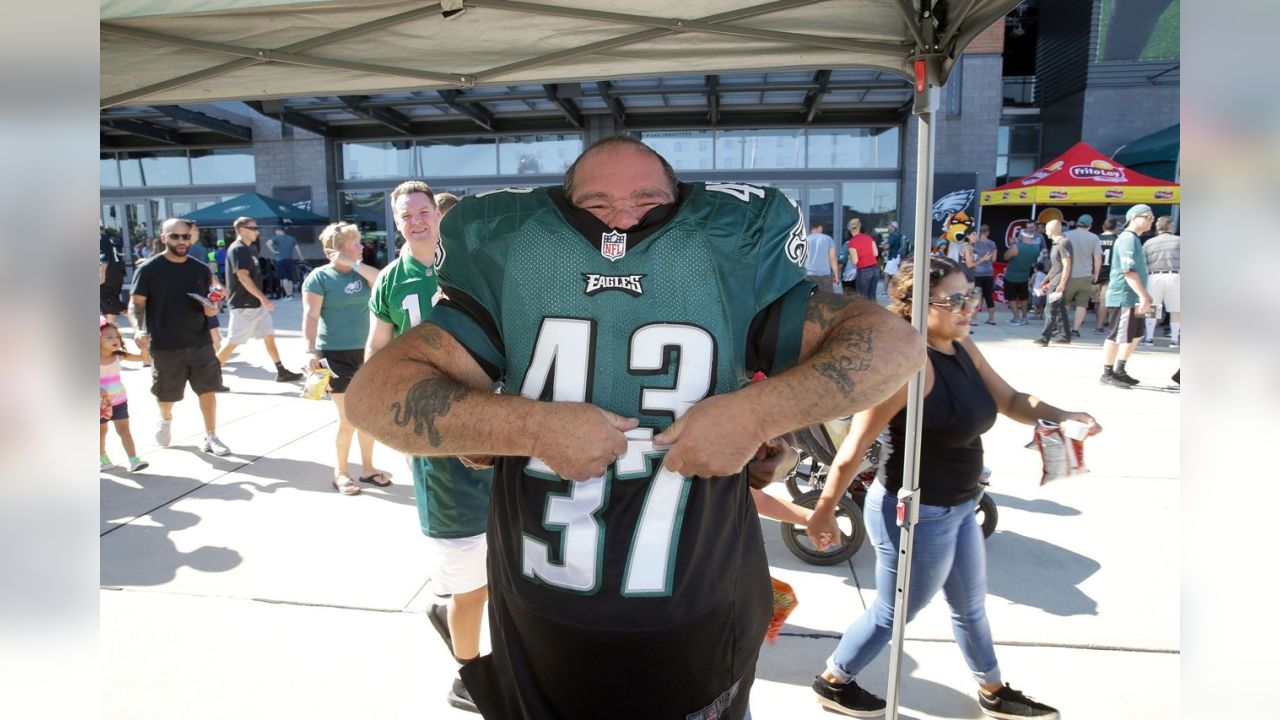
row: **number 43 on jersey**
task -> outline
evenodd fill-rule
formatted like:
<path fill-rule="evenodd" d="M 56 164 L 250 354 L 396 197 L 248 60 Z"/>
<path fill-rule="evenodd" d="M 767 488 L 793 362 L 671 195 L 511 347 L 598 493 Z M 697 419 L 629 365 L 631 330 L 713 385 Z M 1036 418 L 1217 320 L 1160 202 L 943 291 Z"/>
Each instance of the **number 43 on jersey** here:
<path fill-rule="evenodd" d="M 522 571 L 527 578 L 569 591 L 588 594 L 599 590 L 604 552 L 604 524 L 599 515 L 605 506 L 610 482 L 606 476 L 570 483 L 566 494 L 549 493 L 543 520 L 544 528 L 561 533 L 561 563 L 552 562 L 550 549 L 544 540 L 526 535 L 522 543 Z M 711 391 L 716 353 L 714 339 L 705 329 L 684 324 L 658 323 L 641 326 L 631 336 L 628 367 L 634 374 L 651 374 L 661 371 L 670 348 L 679 351 L 674 388 L 643 387 L 639 407 L 647 413 L 670 414 L 677 418 Z M 629 548 L 622 589 L 623 596 L 669 596 L 675 564 L 676 545 L 691 480 L 664 468 L 654 474 Z M 520 395 L 534 399 L 549 397 L 552 401 L 587 402 L 593 362 L 594 320 L 550 317 L 543 320 Z M 663 453 L 653 448 L 651 427 L 628 431 L 628 452 L 614 464 L 614 479 L 621 481 L 647 477 Z M 532 457 L 526 470 L 535 476 L 558 478 L 543 461 Z"/>

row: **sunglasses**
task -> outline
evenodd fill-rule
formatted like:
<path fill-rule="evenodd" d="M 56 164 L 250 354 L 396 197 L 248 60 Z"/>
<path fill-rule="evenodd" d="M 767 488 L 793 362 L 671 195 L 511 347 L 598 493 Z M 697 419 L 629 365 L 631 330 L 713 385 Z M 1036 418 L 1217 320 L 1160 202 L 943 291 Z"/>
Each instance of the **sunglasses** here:
<path fill-rule="evenodd" d="M 259 226 L 244 226 L 244 229 L 249 230 L 255 231 L 259 231 Z"/>
<path fill-rule="evenodd" d="M 167 233 L 166 237 L 171 240 L 187 240 L 191 238 L 191 233 L 181 233 L 171 232 Z"/>
<path fill-rule="evenodd" d="M 930 301 L 928 305 L 944 306 L 952 313 L 959 313 L 976 309 L 982 301 L 982 295 L 980 290 L 976 289 L 962 295 L 961 293 L 953 294 L 936 301 Z"/>

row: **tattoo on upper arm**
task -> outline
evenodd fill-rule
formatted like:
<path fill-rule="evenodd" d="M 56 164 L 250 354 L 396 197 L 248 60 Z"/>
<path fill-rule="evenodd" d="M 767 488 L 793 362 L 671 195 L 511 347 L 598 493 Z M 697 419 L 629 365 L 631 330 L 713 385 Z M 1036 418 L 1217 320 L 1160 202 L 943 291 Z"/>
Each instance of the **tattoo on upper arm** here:
<path fill-rule="evenodd" d="M 420 333 L 422 341 L 433 350 L 441 350 L 443 346 L 440 335 L 443 331 L 433 326 L 424 326 L 422 332 Z"/>
<path fill-rule="evenodd" d="M 847 398 L 851 396 L 855 389 L 854 373 L 870 370 L 872 358 L 872 333 L 869 327 L 850 326 L 841 328 L 831 339 L 824 350 L 814 358 L 814 368 L 817 373 L 829 381 Z"/>
<path fill-rule="evenodd" d="M 430 444 L 434 447 L 439 447 L 443 441 L 442 435 L 436 425 L 438 419 L 448 414 L 455 403 L 467 398 L 471 393 L 468 389 L 444 378 L 434 377 L 420 381 L 412 386 L 406 395 L 403 402 L 394 402 L 391 406 L 395 425 L 406 428 L 411 422 L 413 434 L 422 435 L 425 428 Z"/>

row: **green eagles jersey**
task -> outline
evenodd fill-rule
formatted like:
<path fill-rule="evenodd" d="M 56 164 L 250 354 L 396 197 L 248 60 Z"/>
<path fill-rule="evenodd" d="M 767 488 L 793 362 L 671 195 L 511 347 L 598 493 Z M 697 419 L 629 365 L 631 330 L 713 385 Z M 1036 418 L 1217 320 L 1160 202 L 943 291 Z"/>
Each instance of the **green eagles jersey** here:
<path fill-rule="evenodd" d="M 607 713 L 607 697 L 632 697 L 635 676 L 672 693 L 647 693 L 649 708 L 627 708 L 634 716 L 685 717 L 723 693 L 747 692 L 772 599 L 758 520 L 744 478 L 688 478 L 661 468 L 662 453 L 650 439 L 704 397 L 738 390 L 756 370 L 777 374 L 798 358 L 803 315 L 813 284 L 804 281 L 805 233 L 798 208 L 776 189 L 729 183 L 682 184 L 680 202 L 663 221 L 616 233 L 567 202 L 559 188 L 506 190 L 465 198 L 443 219 L 438 269 L 445 296 L 433 315 L 507 391 L 533 399 L 588 402 L 642 423 L 628 434 L 630 448 L 603 476 L 583 482 L 563 482 L 538 458 L 498 458 L 489 524 L 489 574 L 496 668 L 514 668 L 507 679 L 525 704 L 538 702 L 538 688 L 590 671 L 592 688 L 557 694 L 566 704 L 534 712 L 530 717 L 599 717 Z M 590 642 L 573 642 L 587 628 L 593 629 Z"/>
<path fill-rule="evenodd" d="M 492 482 L 492 471 L 468 468 L 454 457 L 431 458 L 415 457 L 410 461 L 421 531 L 431 538 L 462 538 L 482 534 L 485 530 L 485 520 Z M 375 317 L 394 326 L 394 335 L 399 336 L 431 315 L 437 287 L 436 272 L 434 266 L 423 266 L 406 248 L 396 261 L 381 271 L 375 283 L 368 307 Z"/>
<path fill-rule="evenodd" d="M 394 326 L 396 337 L 430 316 L 437 287 L 436 271 L 434 267 L 423 265 L 405 247 L 396 261 L 381 270 L 375 283 L 368 308 L 376 318 Z"/>
<path fill-rule="evenodd" d="M 1112 248 L 1109 282 L 1105 295 L 1105 304 L 1109 307 L 1130 307 L 1140 305 L 1140 296 L 1129 285 L 1125 277 L 1126 272 L 1135 271 L 1144 287 L 1148 284 L 1148 271 L 1146 259 L 1139 237 L 1131 231 L 1125 229 L 1118 236 Z"/>

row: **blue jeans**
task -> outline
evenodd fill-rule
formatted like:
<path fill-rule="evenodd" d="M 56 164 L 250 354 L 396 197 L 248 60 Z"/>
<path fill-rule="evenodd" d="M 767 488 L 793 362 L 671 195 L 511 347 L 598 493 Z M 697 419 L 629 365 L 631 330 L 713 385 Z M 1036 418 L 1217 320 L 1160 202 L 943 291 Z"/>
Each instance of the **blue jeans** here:
<path fill-rule="evenodd" d="M 857 270 L 854 280 L 856 291 L 858 294 L 874 301 L 876 297 L 876 289 L 878 282 L 879 267 L 875 265 L 871 265 Z"/>
<path fill-rule="evenodd" d="M 1001 678 L 985 610 L 987 588 L 985 543 L 981 530 L 975 519 L 976 499 L 954 506 L 921 505 L 914 546 L 911 589 L 907 612 L 908 623 L 941 588 L 951 611 L 953 632 L 968 665 L 979 683 L 1000 683 Z M 863 515 L 868 535 L 876 550 L 876 598 L 872 606 L 848 627 L 827 663 L 827 669 L 842 682 L 849 681 L 870 664 L 891 639 L 900 530 L 896 524 L 896 499 L 877 481 L 867 492 Z"/>

